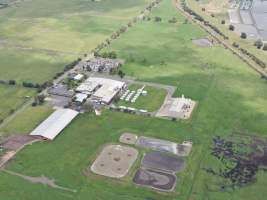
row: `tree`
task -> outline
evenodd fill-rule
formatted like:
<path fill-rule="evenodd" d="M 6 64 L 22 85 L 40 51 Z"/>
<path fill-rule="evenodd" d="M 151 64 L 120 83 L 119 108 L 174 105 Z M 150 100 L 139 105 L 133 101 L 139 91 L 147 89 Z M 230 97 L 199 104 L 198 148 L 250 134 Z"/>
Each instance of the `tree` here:
<path fill-rule="evenodd" d="M 229 30 L 234 31 L 235 29 L 235 28 L 233 25 L 229 25 Z"/>
<path fill-rule="evenodd" d="M 120 71 L 119 69 L 118 74 L 120 77 L 121 78 L 122 78 L 126 75 L 125 74 L 121 69 Z"/>
<path fill-rule="evenodd" d="M 174 17 L 171 19 L 167 21 L 170 23 L 176 23 L 177 21 L 178 20 Z"/>
<path fill-rule="evenodd" d="M 45 101 L 45 95 L 41 94 L 40 94 L 36 96 L 34 102 L 33 101 L 32 106 L 35 106 L 43 104 Z"/>
<path fill-rule="evenodd" d="M 235 41 L 232 45 L 233 47 L 238 48 L 239 48 L 239 43 L 238 45 Z"/>
<path fill-rule="evenodd" d="M 8 84 L 11 85 L 16 85 L 16 81 L 14 80 L 9 80 Z"/>
<path fill-rule="evenodd" d="M 161 17 L 156 16 L 154 19 L 155 22 L 159 22 L 162 21 Z"/>
<path fill-rule="evenodd" d="M 246 39 L 247 38 L 247 34 L 243 32 L 242 32 L 240 37 L 243 39 Z"/>
<path fill-rule="evenodd" d="M 263 45 L 263 43 L 261 39 L 257 39 L 259 40 L 255 41 L 254 45 L 259 49 L 261 49 Z"/>

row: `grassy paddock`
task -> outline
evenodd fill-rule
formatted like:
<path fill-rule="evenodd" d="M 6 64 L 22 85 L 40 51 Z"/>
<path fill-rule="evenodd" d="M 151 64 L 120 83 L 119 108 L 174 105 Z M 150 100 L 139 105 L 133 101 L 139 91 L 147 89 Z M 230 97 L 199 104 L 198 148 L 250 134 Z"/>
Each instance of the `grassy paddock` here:
<path fill-rule="evenodd" d="M 21 87 L 17 86 L 1 85 L 0 83 L 0 119 L 4 119 L 5 118 L 9 115 L 14 112 L 28 100 L 27 96 L 31 97 L 37 92 L 33 89 L 28 89 Z"/>
<path fill-rule="evenodd" d="M 2 65 L 0 67 L 0 79 L 15 79 L 19 81 L 29 81 L 41 83 L 52 78 L 54 74 L 62 70 L 65 65 L 78 57 L 82 57 L 84 53 L 89 52 L 106 39 L 111 33 L 127 23 L 132 17 L 137 16 L 149 1 L 147 0 L 103 0 L 98 2 L 79 0 L 49 0 L 45 1 L 39 0 L 24 1 L 4 9 L 0 10 L 0 57 Z"/>
<path fill-rule="evenodd" d="M 1 133 L 2 131 L 5 135 L 16 134 L 28 134 L 41 122 L 52 113 L 53 109 L 47 106 L 38 106 L 34 107 L 30 106 L 31 107 L 27 107 L 24 111 L 20 113 L 12 120 L 0 130 Z"/>

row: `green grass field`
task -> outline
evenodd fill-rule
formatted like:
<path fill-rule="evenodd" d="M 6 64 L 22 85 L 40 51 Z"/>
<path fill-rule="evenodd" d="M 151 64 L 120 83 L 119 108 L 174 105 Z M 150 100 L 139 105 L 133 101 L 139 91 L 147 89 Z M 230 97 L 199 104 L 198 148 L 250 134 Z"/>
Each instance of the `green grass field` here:
<path fill-rule="evenodd" d="M 28 134 L 47 117 L 51 114 L 53 110 L 49 106 L 43 105 L 45 106 L 41 106 L 31 107 L 33 106 L 28 107 L 23 111 L 20 113 L 6 125 L 1 129 L 0 128 L 0 132 L 2 132 L 6 135 L 15 134 Z"/>
<path fill-rule="evenodd" d="M 144 109 L 150 112 L 156 111 L 160 108 L 163 103 L 167 93 L 165 90 L 146 86 L 144 90 L 148 92 L 149 93 L 145 96 L 142 95 L 140 96 L 139 97 L 135 103 L 127 102 L 124 100 L 120 100 L 118 103 L 119 106 L 123 106 L 132 107 L 138 109 Z M 138 89 L 143 87 L 143 85 L 131 85 L 129 88 L 129 90 L 133 91 L 137 91 Z"/>
<path fill-rule="evenodd" d="M 33 176 L 39 176 L 44 175 L 54 180 L 61 186 L 76 189 L 77 193 L 66 192 L 38 184 L 34 184 L 0 171 L 0 195 L 1 199 L 15 200 L 20 199 L 24 200 L 35 199 L 80 199 L 100 200 L 104 199 L 119 200 L 143 200 L 147 198 L 158 200 L 208 200 L 223 200 L 227 199 L 236 200 L 258 200 L 267 195 L 266 187 L 267 173 L 258 173 L 256 182 L 248 186 L 224 192 L 217 190 L 215 186 L 219 185 L 221 179 L 206 173 L 202 168 L 215 165 L 209 149 L 213 136 L 226 136 L 235 131 L 253 135 L 266 136 L 267 124 L 267 84 L 260 76 L 232 54 L 219 45 L 211 48 L 200 47 L 193 45 L 191 39 L 206 37 L 206 34 L 193 24 L 185 23 L 185 19 L 176 11 L 171 0 L 165 0 L 152 12 L 151 17 L 158 16 L 162 17 L 162 22 L 147 21 L 141 22 L 115 42 L 108 50 L 115 50 L 121 58 L 127 60 L 121 69 L 128 75 L 133 76 L 140 80 L 169 84 L 177 87 L 176 96 L 184 95 L 198 101 L 198 106 L 190 120 L 174 122 L 166 120 L 108 111 L 99 116 L 91 114 L 82 114 L 52 142 L 40 142 L 26 148 L 17 155 L 7 168 L 16 172 Z M 122 180 L 108 179 L 91 174 L 86 176 L 85 170 L 91 165 L 102 146 L 107 143 L 117 143 L 119 136 L 124 132 L 132 132 L 142 135 L 155 137 L 180 142 L 187 140 L 193 140 L 193 151 L 187 160 L 186 170 L 178 175 L 178 184 L 174 193 L 167 194 L 136 186 L 130 181 L 137 166 Z M 178 23 L 172 24 L 167 22 L 173 17 L 177 17 Z"/>
<path fill-rule="evenodd" d="M 36 93 L 35 90 L 27 89 L 21 87 L 15 86 L 0 85 L 0 119 L 3 119 L 19 108 L 21 106 L 28 100 L 27 96 L 31 97 L 32 96 Z"/>
<path fill-rule="evenodd" d="M 133 17 L 138 15 L 140 11 L 144 8 L 148 0 L 103 0 L 98 2 L 79 0 L 49 0 L 45 1 L 41 0 L 33 0 L 31 1 L 24 1 L 10 7 L 0 10 L 0 59 L 3 61 L 0 67 L 0 79 L 14 79 L 21 81 L 43 82 L 51 79 L 56 72 L 62 71 L 65 65 L 78 57 L 82 57 L 84 53 L 89 52 L 108 37 L 112 32 L 117 30 L 121 26 L 125 24 Z"/>

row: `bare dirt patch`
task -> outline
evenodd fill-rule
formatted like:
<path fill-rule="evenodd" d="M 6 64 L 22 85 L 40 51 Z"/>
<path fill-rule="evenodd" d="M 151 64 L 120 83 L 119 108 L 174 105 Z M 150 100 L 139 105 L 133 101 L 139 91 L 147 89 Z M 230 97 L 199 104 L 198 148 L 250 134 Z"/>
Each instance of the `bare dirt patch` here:
<path fill-rule="evenodd" d="M 54 188 L 63 190 L 73 192 L 77 192 L 76 190 L 72 189 L 59 186 L 56 183 L 55 185 L 55 180 L 52 180 L 44 176 L 38 177 L 36 177 L 28 176 L 11 171 L 7 170 L 5 170 L 3 171 L 7 173 L 21 178 L 35 184 L 42 184 L 47 185 Z"/>
<path fill-rule="evenodd" d="M 131 147 L 124 146 L 118 145 L 109 145 L 105 147 L 104 148 L 95 161 L 91 167 L 91 171 L 95 173 L 96 174 L 114 178 L 121 178 L 125 176 L 128 172 L 134 163 L 137 158 L 138 154 L 137 150 Z"/>
<path fill-rule="evenodd" d="M 0 148 L 8 149 L 9 150 L 13 150 L 15 151 L 21 148 L 25 145 L 35 141 L 37 140 L 41 140 L 42 138 L 37 136 L 23 135 L 16 135 L 8 137 L 4 140 L 4 142 L 0 144 Z"/>
<path fill-rule="evenodd" d="M 196 39 L 192 40 L 192 43 L 198 46 L 205 47 L 212 47 L 213 45 L 213 44 L 209 39 L 205 38 L 200 38 L 202 39 Z"/>

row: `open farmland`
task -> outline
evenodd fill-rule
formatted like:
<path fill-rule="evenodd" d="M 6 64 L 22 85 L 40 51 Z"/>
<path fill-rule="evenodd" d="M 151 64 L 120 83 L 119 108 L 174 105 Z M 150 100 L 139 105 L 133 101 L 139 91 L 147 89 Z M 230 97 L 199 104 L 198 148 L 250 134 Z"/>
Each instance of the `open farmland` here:
<path fill-rule="evenodd" d="M 265 138 L 267 127 L 267 84 L 259 75 L 222 46 L 203 47 L 193 44 L 192 39 L 206 38 L 207 36 L 201 29 L 185 20 L 174 7 L 172 0 L 165 0 L 150 14 L 151 20 L 141 22 L 124 34 L 107 49 L 116 51 L 119 57 L 126 60 L 121 70 L 128 75 L 143 81 L 172 85 L 178 88 L 174 96 L 184 95 L 197 101 L 198 105 L 190 120 L 173 122 L 166 120 L 108 111 L 104 111 L 101 116 L 86 113 L 80 115 L 53 142 L 38 142 L 22 150 L 9 164 L 6 169 L 28 176 L 37 177 L 44 176 L 50 180 L 54 180 L 57 185 L 75 190 L 75 192 L 66 191 L 40 184 L 35 184 L 4 171 L 0 171 L 0 199 L 17 200 L 19 193 L 21 200 L 38 199 L 42 200 L 51 199 L 82 199 L 141 200 L 188 200 L 194 199 L 205 200 L 209 199 L 216 200 L 230 199 L 235 200 L 258 200 L 267 195 L 266 187 L 267 173 L 262 171 L 256 174 L 256 181 L 249 185 L 232 189 L 224 189 L 217 187 L 226 180 L 206 172 L 204 168 L 217 167 L 218 163 L 211 154 L 212 139 L 216 136 L 226 137 L 234 133 L 239 133 L 261 137 Z M 137 186 L 132 183 L 132 179 L 141 161 L 140 155 L 137 162 L 126 177 L 120 180 L 107 178 L 95 175 L 86 170 L 92 164 L 104 145 L 108 143 L 117 143 L 121 134 L 126 132 L 178 142 L 190 139 L 193 143 L 192 153 L 186 158 L 185 170 L 177 174 L 177 185 L 173 192 L 168 194 Z M 155 16 L 163 18 L 161 22 L 154 22 Z M 169 23 L 168 19 L 177 18 L 177 23 Z M 141 153 L 144 149 L 138 148 Z"/>
<path fill-rule="evenodd" d="M 0 108 L 0 119 L 3 119 L 9 115 L 14 112 L 24 103 L 28 100 L 26 96 L 30 97 L 34 95 L 35 93 L 35 91 L 33 90 L 27 89 L 20 87 L 14 86 L 10 86 L 0 85 L 0 103 L 1 101 Z"/>
<path fill-rule="evenodd" d="M 84 54 L 89 52 L 108 37 L 112 32 L 117 30 L 121 26 L 125 24 L 132 18 L 138 15 L 146 4 L 148 0 L 140 0 L 136 1 L 132 0 L 127 1 L 119 0 L 105 0 L 97 2 L 90 1 L 74 0 L 67 1 L 63 0 L 50 0 L 46 1 L 40 0 L 34 0 L 30 1 L 24 1 L 0 10 L 0 57 L 2 61 L 0 68 L 0 79 L 15 79 L 21 81 L 29 81 L 41 83 L 52 78 L 55 73 L 61 71 L 65 65 L 78 57 L 82 57 Z"/>
<path fill-rule="evenodd" d="M 31 106 L 26 108 L 25 110 L 21 112 L 13 119 L 3 127 L 0 130 L 0 132 L 4 132 L 4 135 L 15 134 L 28 134 L 44 119 L 52 113 L 52 108 L 49 107 L 45 105 L 44 106 L 40 106 L 34 107 Z"/>

